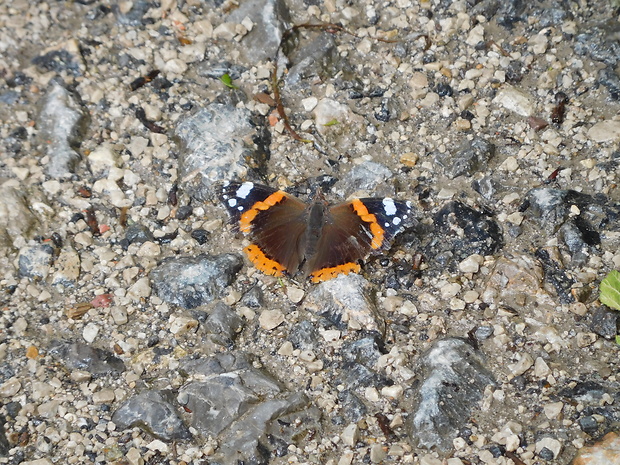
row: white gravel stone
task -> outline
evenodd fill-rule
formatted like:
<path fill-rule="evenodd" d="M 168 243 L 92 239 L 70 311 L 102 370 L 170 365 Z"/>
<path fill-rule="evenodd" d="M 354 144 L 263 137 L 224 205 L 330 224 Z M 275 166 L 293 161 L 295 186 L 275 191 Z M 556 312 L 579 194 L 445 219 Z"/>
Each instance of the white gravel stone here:
<path fill-rule="evenodd" d="M 170 327 L 170 331 L 172 334 L 179 335 L 194 331 L 198 327 L 199 323 L 196 319 L 185 315 L 180 315 L 173 318 Z"/>
<path fill-rule="evenodd" d="M 384 447 L 382 443 L 376 443 L 371 446 L 370 451 L 370 459 L 372 463 L 379 463 L 383 461 L 387 456 L 387 452 Z"/>
<path fill-rule="evenodd" d="M 114 306 L 111 310 L 111 315 L 115 323 L 115 324 L 120 325 L 126 324 L 128 321 L 128 316 L 127 311 L 125 307 Z"/>
<path fill-rule="evenodd" d="M 457 283 L 449 283 L 441 287 L 440 291 L 441 293 L 441 297 L 444 299 L 449 299 L 456 296 L 460 291 L 461 289 L 461 285 Z"/>
<path fill-rule="evenodd" d="M 152 290 L 150 285 L 150 281 L 148 277 L 141 277 L 136 283 L 130 287 L 128 291 L 127 296 L 135 300 L 139 300 L 142 298 L 146 298 L 150 296 Z"/>
<path fill-rule="evenodd" d="M 480 266 L 484 261 L 484 257 L 478 254 L 473 254 L 463 260 L 459 264 L 459 270 L 464 273 L 478 273 Z"/>
<path fill-rule="evenodd" d="M 549 437 L 545 437 L 536 442 L 535 450 L 538 454 L 544 447 L 550 450 L 554 453 L 554 457 L 558 457 L 559 454 L 562 448 L 562 445 L 560 441 L 554 438 Z"/>
<path fill-rule="evenodd" d="M 551 371 L 549 367 L 545 361 L 541 357 L 537 357 L 534 364 L 534 372 L 535 376 L 539 378 L 543 378 L 549 375 Z"/>
<path fill-rule="evenodd" d="M 547 418 L 551 420 L 558 418 L 558 417 L 562 411 L 564 405 L 563 402 L 553 402 L 555 403 L 550 403 L 545 405 L 543 408 L 544 413 Z"/>
<path fill-rule="evenodd" d="M 96 339 L 98 334 L 100 330 L 100 328 L 97 324 L 93 323 L 88 323 L 84 328 L 82 334 L 83 337 L 86 342 L 91 343 Z"/>
<path fill-rule="evenodd" d="M 301 102 L 303 107 L 305 111 L 309 112 L 313 110 L 315 110 L 314 109 L 318 103 L 318 99 L 315 97 L 307 97 L 309 98 L 302 99 Z"/>
<path fill-rule="evenodd" d="M 158 451 L 164 453 L 168 453 L 169 451 L 169 446 L 165 443 L 159 439 L 155 439 L 145 446 L 150 450 Z"/>
<path fill-rule="evenodd" d="M 615 141 L 620 140 L 620 121 L 614 120 L 607 120 L 594 124 L 588 131 L 588 135 L 593 141 L 601 143 Z"/>
<path fill-rule="evenodd" d="M 139 248 L 135 255 L 139 257 L 156 258 L 161 256 L 161 247 L 159 244 L 149 241 L 145 241 Z"/>
<path fill-rule="evenodd" d="M 495 103 L 500 105 L 509 110 L 526 117 L 530 116 L 534 113 L 535 109 L 533 101 L 530 95 L 523 91 L 511 86 L 506 86 L 500 90 L 500 91 L 494 100 Z"/>
<path fill-rule="evenodd" d="M 141 455 L 139 449 L 133 447 L 129 449 L 129 450 L 125 456 L 130 465 L 144 465 L 144 460 L 143 460 Z"/>
<path fill-rule="evenodd" d="M 93 399 L 93 403 L 98 404 L 108 404 L 114 402 L 115 398 L 115 393 L 113 389 L 106 388 L 101 390 L 94 393 L 92 399 Z"/>
<path fill-rule="evenodd" d="M 294 303 L 300 303 L 303 298 L 305 294 L 305 291 L 295 286 L 288 286 L 286 290 L 287 295 L 290 301 Z"/>
<path fill-rule="evenodd" d="M 474 46 L 480 42 L 484 40 L 484 35 L 485 33 L 483 24 L 479 24 L 472 29 L 466 39 L 466 43 L 471 46 Z"/>
<path fill-rule="evenodd" d="M 509 365 L 509 369 L 515 377 L 524 374 L 528 370 L 534 365 L 534 360 L 530 354 L 526 353 L 521 353 L 518 360 L 516 364 Z"/>
<path fill-rule="evenodd" d="M 21 383 L 17 377 L 13 377 L 4 382 L 0 387 L 0 397 L 5 398 L 12 397 L 18 393 L 21 389 Z"/>
<path fill-rule="evenodd" d="M 273 330 L 285 321 L 284 313 L 279 310 L 264 310 L 259 317 L 259 322 L 262 329 L 269 330 Z"/>
<path fill-rule="evenodd" d="M 112 166 L 116 166 L 117 160 L 117 156 L 113 149 L 107 144 L 103 144 L 88 155 L 87 159 L 91 170 L 95 176 L 100 176 L 107 172 Z"/>
<path fill-rule="evenodd" d="M 341 435 L 341 439 L 342 439 L 345 445 L 352 447 L 356 444 L 359 438 L 359 426 L 355 423 L 351 423 L 344 429 Z"/>
<path fill-rule="evenodd" d="M 41 459 L 37 459 L 30 461 L 25 461 L 21 462 L 21 465 L 54 465 L 52 461 L 50 459 L 46 458 L 39 458 Z"/>
<path fill-rule="evenodd" d="M 383 387 L 381 391 L 382 396 L 392 399 L 399 399 L 402 397 L 404 390 L 402 386 L 398 384 L 395 384 L 395 385 Z"/>

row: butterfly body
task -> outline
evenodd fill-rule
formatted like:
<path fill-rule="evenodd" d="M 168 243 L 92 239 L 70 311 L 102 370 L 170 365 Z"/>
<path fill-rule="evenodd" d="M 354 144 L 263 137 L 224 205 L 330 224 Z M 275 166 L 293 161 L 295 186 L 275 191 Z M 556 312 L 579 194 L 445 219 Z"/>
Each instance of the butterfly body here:
<path fill-rule="evenodd" d="M 236 227 L 249 237 L 251 243 L 245 250 L 246 255 L 259 270 L 267 274 L 277 276 L 302 274 L 310 277 L 314 283 L 333 278 L 339 274 L 360 271 L 359 261 L 372 252 L 388 249 L 393 238 L 401 229 L 411 210 L 410 203 L 378 198 L 359 199 L 330 206 L 320 195 L 308 204 L 283 191 L 250 182 L 230 182 L 223 185 L 221 197 Z"/>

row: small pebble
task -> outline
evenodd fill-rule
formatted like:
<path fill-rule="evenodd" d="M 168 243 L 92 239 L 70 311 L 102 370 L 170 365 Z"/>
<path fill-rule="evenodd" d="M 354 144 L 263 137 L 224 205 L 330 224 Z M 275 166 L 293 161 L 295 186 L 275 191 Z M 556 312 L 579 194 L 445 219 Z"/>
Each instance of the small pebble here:
<path fill-rule="evenodd" d="M 91 343 L 96 339 L 98 334 L 100 330 L 100 328 L 97 324 L 93 323 L 88 323 L 84 328 L 82 334 L 83 337 L 86 342 Z"/>
<path fill-rule="evenodd" d="M 262 329 L 269 330 L 273 330 L 285 321 L 284 314 L 279 310 L 264 310 L 259 317 L 259 322 Z"/>

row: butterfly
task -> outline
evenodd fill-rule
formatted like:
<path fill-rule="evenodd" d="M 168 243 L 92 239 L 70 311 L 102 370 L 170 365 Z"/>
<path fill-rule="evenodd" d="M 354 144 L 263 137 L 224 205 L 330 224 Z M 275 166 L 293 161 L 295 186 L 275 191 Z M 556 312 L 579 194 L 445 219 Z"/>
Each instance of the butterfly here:
<path fill-rule="evenodd" d="M 279 276 L 293 276 L 301 274 L 316 283 L 328 280 L 342 274 L 361 271 L 360 261 L 371 253 L 386 250 L 391 244 L 395 236 L 404 226 L 411 213 L 411 203 L 394 200 L 390 198 L 368 198 L 356 199 L 331 206 L 319 195 L 308 204 L 283 191 L 251 182 L 225 182 L 219 196 L 230 214 L 231 222 L 249 238 L 250 244 L 244 250 L 247 256 L 257 269 L 268 275 Z"/>

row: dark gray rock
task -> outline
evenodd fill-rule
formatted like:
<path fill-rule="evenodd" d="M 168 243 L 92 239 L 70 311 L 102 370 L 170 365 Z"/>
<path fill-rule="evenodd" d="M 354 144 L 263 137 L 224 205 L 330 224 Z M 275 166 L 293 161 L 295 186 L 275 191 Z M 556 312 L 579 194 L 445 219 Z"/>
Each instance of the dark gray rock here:
<path fill-rule="evenodd" d="M 40 140 L 49 159 L 45 169 L 46 174 L 54 178 L 68 178 L 74 173 L 81 156 L 77 151 L 86 132 L 89 122 L 88 112 L 83 109 L 79 95 L 66 89 L 58 82 L 52 81 L 51 87 L 44 99 L 38 122 L 40 130 Z"/>
<path fill-rule="evenodd" d="M 241 41 L 242 48 L 241 52 L 251 64 L 269 59 L 274 59 L 284 32 L 292 24 L 288 8 L 283 0 L 249 0 L 241 3 L 224 21 L 228 22 L 241 23 L 245 17 L 249 17 L 255 25 L 252 29 Z"/>
<path fill-rule="evenodd" d="M 470 176 L 486 165 L 493 156 L 496 149 L 493 144 L 481 138 L 475 138 L 472 140 L 466 140 L 454 155 L 447 153 L 437 155 L 436 160 L 440 165 L 444 166 L 445 172 L 448 177 L 452 179 L 458 176 L 465 175 Z"/>
<path fill-rule="evenodd" d="M 415 409 L 410 415 L 408 422 L 412 439 L 416 441 L 419 446 L 429 448 L 435 447 L 446 452 L 453 446 L 452 442 L 477 406 L 487 385 L 495 383 L 492 375 L 484 366 L 483 356 L 464 340 L 453 338 L 436 341 L 421 359 L 418 373 L 419 385 L 415 388 L 417 401 Z"/>
<path fill-rule="evenodd" d="M 252 308 L 259 308 L 264 304 L 263 292 L 259 286 L 254 286 L 244 294 L 241 299 L 241 303 L 246 306 Z"/>
<path fill-rule="evenodd" d="M 536 222 L 548 235 L 555 234 L 571 216 L 571 206 L 576 206 L 580 212 L 576 218 L 574 226 L 578 229 L 582 241 L 589 245 L 595 245 L 600 242 L 599 231 L 606 229 L 617 230 L 620 213 L 620 205 L 609 203 L 605 196 L 601 195 L 593 196 L 572 190 L 564 190 L 548 188 L 536 188 L 529 191 L 526 196 L 525 211 L 526 217 Z"/>
<path fill-rule="evenodd" d="M 353 423 L 358 421 L 364 417 L 367 413 L 368 409 L 364 402 L 349 388 L 346 389 L 338 393 L 338 400 L 341 407 L 341 413 L 347 423 Z"/>
<path fill-rule="evenodd" d="M 301 393 L 288 393 L 278 381 L 265 371 L 255 368 L 250 357 L 242 353 L 225 353 L 203 360 L 190 360 L 182 365 L 182 372 L 196 376 L 197 381 L 191 381 L 182 387 L 178 397 L 192 414 L 192 425 L 202 436 L 220 436 L 220 448 L 217 455 L 217 460 L 224 464 L 238 464 L 237 460 L 247 463 L 267 463 L 269 459 L 268 436 L 281 433 L 284 422 L 271 425 L 273 421 L 283 416 L 306 409 L 309 400 Z M 280 439 L 280 442 L 293 441 L 294 433 Z M 319 413 L 313 413 L 308 416 L 317 419 Z"/>
<path fill-rule="evenodd" d="M 43 244 L 23 248 L 20 251 L 18 260 L 19 272 L 20 276 L 37 279 L 44 279 L 48 276 L 53 260 L 54 249 L 49 245 Z"/>
<path fill-rule="evenodd" d="M 0 457 L 7 457 L 9 453 L 11 447 L 9 442 L 6 436 L 6 432 L 4 428 L 4 424 L 6 420 L 3 416 L 0 419 Z"/>
<path fill-rule="evenodd" d="M 269 134 L 263 124 L 254 122 L 249 111 L 229 105 L 213 103 L 180 120 L 175 132 L 182 148 L 179 158 L 180 178 L 187 180 L 181 188 L 201 202 L 211 198 L 214 183 L 236 178 L 260 177 L 265 171 L 265 164 L 269 158 Z"/>
<path fill-rule="evenodd" d="M 472 185 L 473 189 L 481 195 L 484 199 L 488 200 L 492 200 L 496 193 L 498 189 L 498 183 L 494 179 L 489 176 L 485 176 L 485 177 L 479 180 L 473 180 Z"/>
<path fill-rule="evenodd" d="M 147 227 L 139 223 L 135 223 L 128 226 L 125 232 L 125 238 L 130 244 L 135 243 L 143 243 L 149 241 L 153 241 L 154 237 L 151 231 Z"/>
<path fill-rule="evenodd" d="M 494 333 L 494 327 L 489 325 L 488 326 L 484 325 L 486 326 L 479 326 L 475 329 L 474 334 L 475 338 L 479 341 L 483 341 L 487 339 L 493 335 Z"/>
<path fill-rule="evenodd" d="M 290 68 L 285 80 L 287 87 L 294 89 L 303 86 L 310 86 L 311 78 L 318 77 L 325 81 L 325 80 L 334 75 L 340 70 L 341 66 L 334 66 L 338 61 L 339 57 L 337 53 L 335 40 L 333 34 L 323 32 L 308 44 L 289 56 L 290 61 L 293 65 Z"/>
<path fill-rule="evenodd" d="M 150 279 L 157 295 L 166 302 L 178 305 L 188 310 L 208 303 L 219 297 L 223 291 L 232 281 L 243 265 L 243 259 L 237 254 L 224 254 L 213 256 L 203 254 L 196 257 L 175 257 L 166 259 L 150 273 Z"/>
<path fill-rule="evenodd" d="M 211 341 L 217 344 L 225 346 L 231 346 L 239 333 L 243 327 L 243 319 L 233 310 L 222 302 L 218 302 L 210 312 L 204 324 L 205 331 L 207 332 Z"/>
<path fill-rule="evenodd" d="M 303 320 L 292 328 L 289 335 L 288 340 L 292 343 L 295 348 L 302 350 L 316 350 L 320 343 L 318 331 L 313 323 L 307 320 Z"/>
<path fill-rule="evenodd" d="M 555 289 L 558 295 L 560 302 L 567 304 L 574 302 L 575 299 L 571 292 L 572 285 L 574 284 L 574 280 L 568 277 L 566 273 L 563 265 L 558 259 L 554 258 L 556 254 L 552 252 L 551 254 L 549 249 L 541 248 L 536 250 L 535 256 L 539 261 L 543 268 L 545 281 L 549 282 Z"/>
<path fill-rule="evenodd" d="M 89 372 L 94 376 L 117 375 L 125 371 L 125 367 L 124 363 L 110 352 L 103 349 L 93 347 L 84 343 L 78 342 L 54 341 L 49 349 L 49 353 L 62 364 L 67 368 L 71 370 L 81 370 Z"/>
<path fill-rule="evenodd" d="M 592 314 L 589 326 L 593 332 L 607 339 L 614 339 L 618 333 L 620 326 L 620 312 L 615 310 L 611 310 L 603 306 L 601 306 L 596 308 Z"/>
<path fill-rule="evenodd" d="M 151 390 L 139 394 L 125 401 L 113 414 L 112 420 L 116 425 L 122 429 L 137 427 L 162 440 L 167 441 L 190 439 L 192 436 L 188 428 L 182 421 L 177 413 L 175 408 L 160 391 Z"/>
<path fill-rule="evenodd" d="M 132 3 L 129 11 L 122 11 L 120 4 L 116 3 L 113 4 L 112 9 L 117 18 L 118 24 L 126 26 L 141 26 L 147 21 L 144 17 L 150 8 L 155 7 L 152 2 L 144 0 L 139 0 Z"/>
<path fill-rule="evenodd" d="M 499 225 L 493 218 L 490 211 L 478 211 L 458 201 L 451 201 L 442 208 L 436 215 L 434 220 L 435 230 L 428 245 L 429 250 L 426 254 L 427 257 L 435 257 L 435 261 L 441 267 L 449 267 L 454 268 L 460 261 L 473 254 L 492 255 L 503 247 L 503 235 Z"/>
<path fill-rule="evenodd" d="M 255 406 L 244 415 L 232 424 L 222 439 L 220 450 L 221 458 L 224 465 L 236 465 L 240 463 L 267 465 L 270 461 L 270 453 L 267 447 L 267 430 L 274 421 L 281 417 L 304 409 L 309 402 L 306 396 L 299 392 L 288 394 L 285 398 L 279 399 L 267 400 Z"/>
<path fill-rule="evenodd" d="M 43 73 L 53 71 L 57 73 L 65 72 L 77 76 L 82 74 L 80 66 L 80 59 L 65 49 L 61 49 L 59 50 L 53 50 L 38 56 L 32 59 L 32 63 Z"/>
<path fill-rule="evenodd" d="M 588 434 L 592 435 L 597 432 L 599 426 L 597 421 L 595 417 L 591 415 L 580 417 L 578 421 L 581 430 Z"/>

